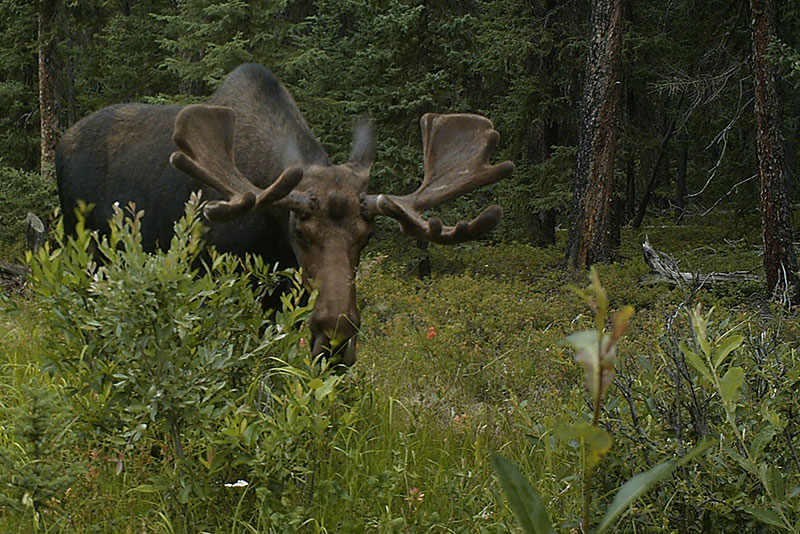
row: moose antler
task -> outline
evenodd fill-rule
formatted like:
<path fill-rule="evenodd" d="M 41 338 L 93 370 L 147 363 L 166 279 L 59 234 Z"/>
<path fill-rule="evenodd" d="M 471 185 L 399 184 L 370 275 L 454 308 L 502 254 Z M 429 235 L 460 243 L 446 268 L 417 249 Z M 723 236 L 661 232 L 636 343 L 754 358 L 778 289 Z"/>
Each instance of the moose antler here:
<path fill-rule="evenodd" d="M 488 161 L 500 137 L 489 119 L 478 115 L 466 114 L 454 114 L 446 115 L 427 113 L 421 118 L 424 158 L 424 178 L 422 184 L 414 193 L 403 196 L 381 194 L 365 199 L 368 211 L 391 217 L 398 221 L 403 232 L 421 239 L 442 244 L 452 244 L 475 239 L 496 226 L 502 215 L 502 208 L 496 205 L 490 206 L 471 221 L 461 220 L 454 226 L 444 226 L 439 218 L 432 217 L 426 221 L 422 216 L 423 211 L 468 193 L 477 188 L 494 183 L 510 175 L 515 166 L 509 161 L 491 166 Z"/>
<path fill-rule="evenodd" d="M 200 104 L 183 107 L 176 117 L 173 140 L 179 150 L 172 153 L 169 160 L 172 166 L 190 176 L 228 195 L 230 199 L 210 201 L 205 204 L 203 211 L 206 218 L 212 221 L 227 221 L 275 202 L 287 196 L 303 177 L 303 169 L 297 166 L 287 168 L 267 189 L 261 189 L 250 182 L 237 168 L 234 162 L 233 146 L 235 113 L 232 108 Z"/>

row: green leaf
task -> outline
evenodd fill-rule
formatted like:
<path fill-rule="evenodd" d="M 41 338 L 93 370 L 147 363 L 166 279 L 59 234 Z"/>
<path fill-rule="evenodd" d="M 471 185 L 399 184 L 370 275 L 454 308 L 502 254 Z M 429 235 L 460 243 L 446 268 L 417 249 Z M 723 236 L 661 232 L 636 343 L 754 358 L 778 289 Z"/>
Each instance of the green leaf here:
<path fill-rule="evenodd" d="M 767 524 L 783 528 L 787 528 L 787 526 L 776 512 L 770 509 L 764 508 L 748 507 L 744 510 L 760 521 Z"/>
<path fill-rule="evenodd" d="M 323 386 L 323 381 L 319 378 L 315 378 L 310 381 L 308 385 L 310 390 L 311 389 L 317 389 Z"/>
<path fill-rule="evenodd" d="M 752 463 L 748 459 L 732 449 L 727 449 L 727 455 L 734 459 L 740 466 L 741 468 L 757 477 L 760 476 L 758 472 Z"/>
<path fill-rule="evenodd" d="M 670 460 L 657 465 L 646 472 L 636 475 L 630 479 L 620 488 L 597 529 L 596 534 L 604 532 L 609 529 L 630 506 L 633 502 L 659 482 L 671 475 L 675 468 L 686 464 L 705 451 L 713 442 L 709 440 L 701 443 L 679 461 Z"/>
<path fill-rule="evenodd" d="M 721 379 L 719 383 L 721 396 L 723 401 L 729 410 L 733 410 L 739 393 L 739 389 L 744 381 L 744 370 L 740 367 L 731 367 Z"/>
<path fill-rule="evenodd" d="M 708 368 L 699 356 L 695 352 L 688 348 L 684 342 L 680 342 L 679 347 L 683 353 L 687 362 L 702 376 L 709 382 L 713 384 L 713 378 Z"/>
<path fill-rule="evenodd" d="M 134 490 L 141 493 L 156 493 L 164 490 L 165 488 L 159 485 L 145 484 L 135 486 Z"/>
<path fill-rule="evenodd" d="M 699 303 L 693 312 L 693 324 L 698 343 L 700 344 L 701 349 L 706 357 L 710 359 L 711 353 L 711 348 L 707 334 L 707 327 L 711 313 L 713 312 L 713 307 L 712 309 L 705 318 L 702 316 L 701 307 Z"/>
<path fill-rule="evenodd" d="M 575 350 L 574 360 L 583 366 L 585 383 L 591 399 L 595 402 L 601 399 L 613 381 L 615 371 L 614 367 L 615 359 L 615 349 L 612 347 L 603 354 L 599 353 L 601 340 L 597 330 L 584 330 L 572 334 L 560 342 L 569 345 Z M 603 345 L 607 346 L 610 337 L 603 334 L 602 341 Z"/>
<path fill-rule="evenodd" d="M 596 531 L 597 534 L 604 532 L 613 525 L 616 521 L 630 506 L 634 501 L 660 481 L 669 476 L 673 472 L 677 465 L 675 461 L 667 461 L 656 466 L 645 472 L 634 476 L 623 485 L 617 493 Z"/>
<path fill-rule="evenodd" d="M 744 337 L 740 335 L 730 335 L 721 340 L 714 351 L 715 355 L 714 364 L 715 369 L 719 367 L 730 353 L 741 345 L 744 339 Z"/>
<path fill-rule="evenodd" d="M 509 503 L 523 530 L 527 534 L 555 534 L 546 510 L 537 491 L 531 485 L 515 465 L 496 453 L 492 457 L 492 463 L 508 499 Z"/>
<path fill-rule="evenodd" d="M 566 439 L 581 438 L 589 449 L 587 464 L 591 467 L 597 465 L 602 457 L 606 455 L 610 450 L 613 443 L 613 438 L 607 431 L 602 428 L 586 423 L 578 423 L 574 424 L 561 424 L 556 427 L 556 433 L 559 438 Z"/>
<path fill-rule="evenodd" d="M 321 386 L 315 390 L 315 397 L 318 401 L 321 400 L 327 396 L 332 392 L 334 387 L 338 384 L 342 377 L 334 375 L 327 378 Z"/>
<path fill-rule="evenodd" d="M 766 425 L 753 439 L 750 451 L 752 456 L 755 461 L 759 460 L 765 447 L 770 443 L 774 436 L 778 433 L 779 429 L 771 425 Z"/>
<path fill-rule="evenodd" d="M 783 476 L 778 468 L 763 463 L 758 466 L 758 471 L 759 477 L 768 494 L 774 498 L 776 502 L 781 502 L 786 498 L 785 483 Z"/>

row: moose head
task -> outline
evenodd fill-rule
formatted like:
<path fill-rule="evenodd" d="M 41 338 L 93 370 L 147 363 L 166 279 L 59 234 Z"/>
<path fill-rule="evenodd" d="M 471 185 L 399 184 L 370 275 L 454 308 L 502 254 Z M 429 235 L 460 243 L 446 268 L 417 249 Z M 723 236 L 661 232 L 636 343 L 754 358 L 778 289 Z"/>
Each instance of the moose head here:
<path fill-rule="evenodd" d="M 375 142 L 371 127 L 363 125 L 357 129 L 351 155 L 345 164 L 309 164 L 289 165 L 265 188 L 258 187 L 237 168 L 234 157 L 235 111 L 229 107 L 197 103 L 183 108 L 176 117 L 173 140 L 178 149 L 169 159 L 175 168 L 223 193 L 228 198 L 206 202 L 203 211 L 209 221 L 229 221 L 259 210 L 288 210 L 290 244 L 304 275 L 304 285 L 319 293 L 310 321 L 312 353 L 339 357 L 342 364 L 351 365 L 355 360 L 355 347 L 361 319 L 356 303 L 355 275 L 361 252 L 368 242 L 376 216 L 391 217 L 397 221 L 402 232 L 422 240 L 442 244 L 453 244 L 476 239 L 497 225 L 502 215 L 501 206 L 491 205 L 471 221 L 462 220 L 453 226 L 445 226 L 438 217 L 424 218 L 423 211 L 509 176 L 515 167 L 509 161 L 494 166 L 488 161 L 500 138 L 489 119 L 471 114 L 426 114 L 421 118 L 424 158 L 424 176 L 418 189 L 409 195 L 368 194 L 367 185 L 375 153 Z"/>

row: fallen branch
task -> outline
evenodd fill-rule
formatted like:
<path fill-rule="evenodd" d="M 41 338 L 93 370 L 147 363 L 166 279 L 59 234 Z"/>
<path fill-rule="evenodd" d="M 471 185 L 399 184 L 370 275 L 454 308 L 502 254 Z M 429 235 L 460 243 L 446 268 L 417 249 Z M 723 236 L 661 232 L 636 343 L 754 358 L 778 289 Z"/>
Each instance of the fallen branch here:
<path fill-rule="evenodd" d="M 13 294 L 22 292 L 26 286 L 29 270 L 27 267 L 6 262 L 0 260 L 0 293 L 7 294 Z"/>
<path fill-rule="evenodd" d="M 16 277 L 21 277 L 27 275 L 29 271 L 27 267 L 20 265 L 10 263 L 0 260 L 0 273 L 7 276 Z"/>
<path fill-rule="evenodd" d="M 644 282 L 649 283 L 667 282 L 679 286 L 687 286 L 694 289 L 698 289 L 704 285 L 725 282 L 764 282 L 764 277 L 756 275 L 743 271 L 704 274 L 689 272 L 681 272 L 676 261 L 668 255 L 657 251 L 650 246 L 647 236 L 642 246 L 644 261 L 650 268 L 652 272 L 646 276 Z"/>

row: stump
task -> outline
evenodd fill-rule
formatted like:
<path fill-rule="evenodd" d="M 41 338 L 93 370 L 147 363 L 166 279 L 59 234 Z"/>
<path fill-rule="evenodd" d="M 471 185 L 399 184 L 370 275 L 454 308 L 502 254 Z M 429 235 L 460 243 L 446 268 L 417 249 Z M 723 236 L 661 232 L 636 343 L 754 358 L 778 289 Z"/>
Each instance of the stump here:
<path fill-rule="evenodd" d="M 34 213 L 28 211 L 26 218 L 26 248 L 34 253 L 35 253 L 43 246 L 47 239 L 47 232 L 43 223 Z"/>

